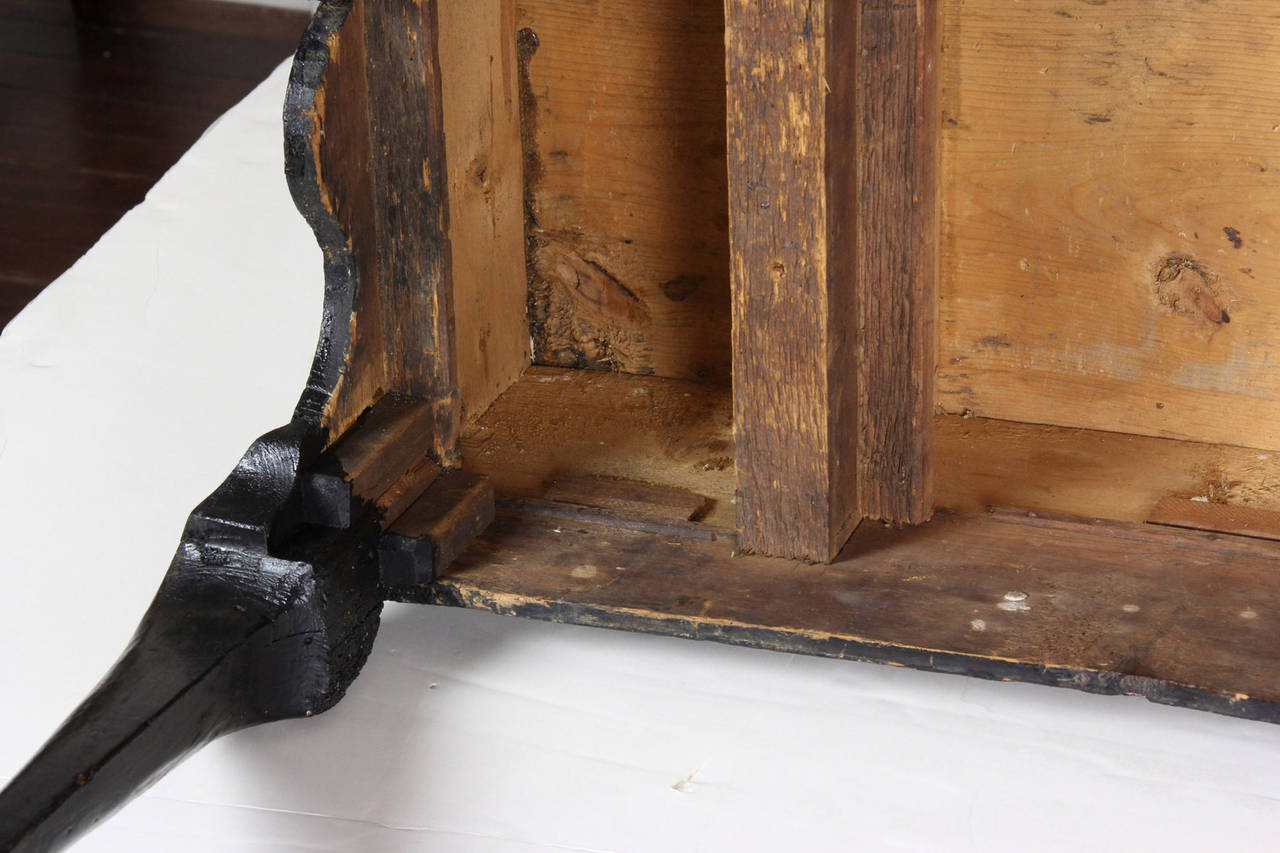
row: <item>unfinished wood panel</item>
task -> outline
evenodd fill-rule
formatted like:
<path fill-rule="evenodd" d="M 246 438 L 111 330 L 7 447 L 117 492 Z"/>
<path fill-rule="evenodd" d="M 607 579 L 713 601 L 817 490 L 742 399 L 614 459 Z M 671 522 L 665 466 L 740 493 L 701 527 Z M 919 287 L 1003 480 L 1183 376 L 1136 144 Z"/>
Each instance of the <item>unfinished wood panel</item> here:
<path fill-rule="evenodd" d="M 1168 497 L 1159 502 L 1147 520 L 1153 524 L 1209 531 L 1280 541 L 1280 513 L 1248 507 L 1220 504 L 1201 499 L 1195 500 L 1173 497 Z"/>
<path fill-rule="evenodd" d="M 423 439 L 436 458 L 444 464 L 457 464 L 458 415 L 449 256 L 439 64 L 435 52 L 435 3 L 406 0 L 356 0 L 343 26 L 329 39 L 330 60 L 315 99 L 313 142 L 324 203 L 344 231 L 354 260 L 356 284 L 348 350 L 340 381 L 325 410 L 324 422 L 335 440 L 384 393 L 399 392 L 427 400 L 434 410 L 433 431 Z"/>
<path fill-rule="evenodd" d="M 541 498 L 558 479 L 571 476 L 605 477 L 673 487 L 707 497 L 711 502 L 703 521 L 722 528 L 733 528 L 735 475 L 733 460 L 730 391 L 722 386 L 594 371 L 533 367 L 463 434 L 462 447 L 465 469 L 490 476 L 498 493 L 509 497 Z"/>
<path fill-rule="evenodd" d="M 1271 0 L 1115 0 L 1106 4 L 1047 0 L 946 0 L 944 127 L 946 214 L 939 399 L 945 410 L 1008 419 L 1271 448 L 1280 406 L 1276 329 L 1280 329 L 1280 256 L 1274 251 L 1280 232 L 1280 75 L 1280 7 Z"/>
<path fill-rule="evenodd" d="M 525 115 L 530 307 L 535 361 L 542 364 L 596 368 L 727 383 L 730 369 L 729 340 L 722 0 L 518 0 Z"/>
<path fill-rule="evenodd" d="M 483 412 L 528 366 L 530 357 L 527 319 L 522 162 L 514 0 L 437 0 L 449 210 L 449 223 L 461 417 L 464 421 Z"/>
<path fill-rule="evenodd" d="M 1165 497 L 1198 498 L 1217 504 L 1280 511 L 1280 454 L 1238 447 L 1172 440 L 1144 436 L 940 415 L 935 422 L 938 506 L 973 514 L 991 506 L 1008 506 L 1135 522 L 1147 521 L 1153 508 Z"/>
<path fill-rule="evenodd" d="M 709 527 L 734 527 L 734 472 L 730 394 L 726 389 L 658 378 L 534 367 L 464 434 L 462 445 L 467 468 L 491 476 L 500 495 L 539 499 L 558 478 L 577 476 L 611 477 L 677 488 L 709 497 L 713 506 L 704 520 Z M 1142 523 L 1163 497 L 1203 498 L 1216 504 L 1280 511 L 1280 453 L 1151 437 L 953 416 L 936 417 L 937 505 L 962 513 L 979 513 L 991 506 L 1011 506 Z"/>
<path fill-rule="evenodd" d="M 852 3 L 793 0 L 769 4 L 732 0 L 726 6 L 734 386 L 740 542 L 747 551 L 812 560 L 830 560 L 862 516 L 917 524 L 932 512 L 930 445 L 937 263 L 936 114 L 937 4 L 928 0 L 907 4 L 868 0 Z"/>
<path fill-rule="evenodd" d="M 863 524 L 835 564 L 818 566 L 761 557 L 732 555 L 731 544 L 502 512 L 492 526 L 432 589 L 427 600 L 511 615 L 658 633 L 819 655 L 884 662 L 954 673 L 1144 696 L 1151 700 L 1259 719 L 1280 720 L 1280 633 L 1280 575 L 1274 570 L 1280 547 L 1273 543 L 1134 525 L 1029 518 L 1024 515 L 958 516 L 943 514 L 927 525 L 898 530 Z"/>

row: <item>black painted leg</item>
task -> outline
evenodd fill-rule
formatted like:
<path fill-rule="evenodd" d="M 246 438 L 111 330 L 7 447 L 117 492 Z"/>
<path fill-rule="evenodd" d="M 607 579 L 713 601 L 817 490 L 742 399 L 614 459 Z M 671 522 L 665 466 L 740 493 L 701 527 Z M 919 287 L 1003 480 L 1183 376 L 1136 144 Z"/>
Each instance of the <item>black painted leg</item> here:
<path fill-rule="evenodd" d="M 323 712 L 338 701 L 363 665 L 376 634 L 382 601 L 377 585 L 377 526 L 370 516 L 341 531 L 296 524 L 298 470 L 308 438 L 301 427 L 291 425 L 256 442 L 227 481 L 193 513 L 171 567 L 126 652 L 103 681 L 0 796 L 0 851 L 34 853 L 61 849 L 154 782 L 183 757 L 224 733 L 260 723 Z"/>

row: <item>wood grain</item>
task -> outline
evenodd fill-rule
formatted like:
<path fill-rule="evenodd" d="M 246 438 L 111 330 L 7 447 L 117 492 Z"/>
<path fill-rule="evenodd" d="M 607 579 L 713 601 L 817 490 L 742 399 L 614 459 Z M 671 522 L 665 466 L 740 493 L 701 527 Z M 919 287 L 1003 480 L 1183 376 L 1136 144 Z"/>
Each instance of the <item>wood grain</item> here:
<path fill-rule="evenodd" d="M 499 493 L 509 497 L 540 498 L 557 479 L 572 476 L 603 477 L 665 486 L 709 497 L 713 501 L 706 517 L 707 524 L 733 529 L 735 474 L 733 462 L 730 390 L 721 386 L 652 377 L 534 366 L 477 421 L 464 431 L 462 449 L 465 469 L 489 475 Z"/>
<path fill-rule="evenodd" d="M 856 315 L 851 297 L 838 318 L 834 312 L 840 286 L 853 286 L 852 278 L 833 284 L 830 274 L 830 217 L 827 179 L 828 101 L 825 86 L 831 21 L 826 4 L 792 0 L 766 5 L 744 0 L 726 2 L 726 52 L 729 141 L 729 192 L 734 366 L 733 379 L 735 459 L 738 473 L 738 526 L 740 546 L 748 552 L 826 562 L 836 553 L 858 520 L 856 466 L 856 364 L 849 360 L 836 367 L 832 349 L 842 340 L 846 351 L 856 351 Z M 856 98 L 843 74 L 830 100 Z M 841 161 L 841 178 L 857 182 L 851 158 Z M 832 436 L 833 420 L 845 426 L 838 437 Z M 839 17 L 850 18 L 857 12 L 850 3 Z M 846 145 L 852 146 L 851 127 L 843 127 Z"/>
<path fill-rule="evenodd" d="M 823 561 L 835 555 L 858 520 L 866 516 L 908 523 L 924 521 L 932 511 L 930 453 L 936 281 L 936 87 L 937 5 L 929 0 L 913 4 L 798 0 L 768 4 L 731 0 L 726 7 L 734 383 L 740 543 L 751 552 Z"/>
<path fill-rule="evenodd" d="M 1239 447 L 1181 441 L 1144 436 L 940 415 L 935 422 L 938 466 L 937 505 L 961 512 L 979 513 L 987 507 L 1001 505 L 1140 523 L 1147 520 L 1153 507 L 1164 497 L 1203 498 L 1218 503 L 1280 511 L 1280 455 Z"/>
<path fill-rule="evenodd" d="M 842 80 L 855 91 L 842 94 L 840 83 L 833 83 L 828 103 L 832 111 L 827 164 L 834 316 L 857 311 L 857 343 L 839 325 L 833 324 L 832 366 L 837 372 L 856 365 L 856 411 L 844 402 L 845 383 L 832 385 L 832 431 L 857 430 L 856 476 L 860 517 L 904 523 L 923 523 L 933 512 L 933 418 L 939 261 L 940 195 L 936 187 L 939 170 L 938 66 L 940 62 L 940 6 L 937 0 L 860 0 L 856 34 L 849 31 L 845 14 L 832 19 L 845 24 L 833 32 L 827 81 Z M 848 449 L 836 453 L 832 478 L 839 485 L 847 476 Z M 852 127 L 857 174 L 848 174 L 846 144 Z M 844 248 L 856 233 L 856 251 Z"/>
<path fill-rule="evenodd" d="M 1255 508 L 1229 505 L 1202 500 L 1191 500 L 1167 496 L 1159 502 L 1148 519 L 1149 523 L 1168 526 L 1209 531 L 1272 540 L 1280 540 L 1280 513 Z"/>
<path fill-rule="evenodd" d="M 527 53 L 523 63 L 527 152 L 530 299 L 535 361 L 542 364 L 589 367 L 724 383 L 729 379 L 728 246 L 725 200 L 725 108 L 722 0 L 517 0 L 518 19 Z"/>
<path fill-rule="evenodd" d="M 542 497 L 546 501 L 570 504 L 622 517 L 654 522 L 660 524 L 675 524 L 702 520 L 710 509 L 711 501 L 708 497 L 677 488 L 607 478 L 566 475 L 556 479 Z"/>
<path fill-rule="evenodd" d="M 1060 2 L 1056 0 L 946 0 L 944 54 L 945 236 L 942 291 L 939 400 L 945 410 L 998 418 L 1272 448 L 1280 400 L 1275 329 L 1280 328 L 1280 172 L 1275 161 L 1280 104 L 1280 10 L 1272 0 Z"/>
<path fill-rule="evenodd" d="M 514 0 L 437 0 L 448 194 L 459 395 L 462 420 L 479 416 L 530 364 L 524 242 L 523 177 Z"/>
<path fill-rule="evenodd" d="M 323 419 L 333 439 L 346 432 L 364 410 L 390 391 L 429 400 L 434 412 L 430 450 L 445 465 L 457 464 L 458 405 L 454 347 L 444 140 L 434 2 L 407 3 L 402 0 L 356 0 L 341 29 L 331 35 L 323 85 L 315 97 L 312 140 L 324 203 L 347 237 L 356 279 L 349 343 L 339 386 L 328 399 Z"/>
<path fill-rule="evenodd" d="M 457 465 L 459 417 L 448 215 L 445 139 L 435 0 L 407 3 L 403 0 L 363 0 L 368 6 L 365 42 L 369 84 L 368 114 L 372 146 L 380 288 L 383 292 L 382 335 L 392 389 L 429 401 L 434 411 L 434 430 L 426 438 L 437 461 L 446 466 Z"/>
<path fill-rule="evenodd" d="M 379 543 L 379 558 L 382 583 L 391 587 L 408 587 L 427 583 L 450 566 L 457 558 L 493 520 L 495 511 L 494 490 L 487 477 L 453 469 L 443 474 L 397 519 L 388 526 Z"/>
<path fill-rule="evenodd" d="M 392 521 L 440 475 L 441 468 L 430 455 L 430 433 L 434 423 L 434 411 L 429 401 L 389 394 L 361 416 L 355 425 L 318 460 L 302 478 L 303 518 L 312 523 L 341 528 L 347 527 L 359 512 L 355 501 L 376 504 L 385 521 Z"/>
<path fill-rule="evenodd" d="M 501 397 L 488 413 L 465 431 L 462 443 L 466 468 L 491 476 L 499 493 L 512 497 L 537 498 L 560 476 L 596 476 L 651 483 L 706 495 L 712 502 L 706 525 L 733 529 L 735 488 L 730 395 L 724 388 L 656 378 L 534 367 Z M 1205 498 L 1216 503 L 1280 512 L 1280 453 L 1151 437 L 943 415 L 935 418 L 937 505 L 960 513 L 981 513 L 989 506 L 1010 506 L 1143 523 L 1162 497 Z"/>
<path fill-rule="evenodd" d="M 1276 624 L 1280 617 L 1280 576 L 1274 571 L 1279 545 L 1138 525 L 1097 524 L 1007 516 L 941 516 L 924 526 L 895 530 L 876 524 L 862 524 L 837 562 L 823 566 L 752 556 L 733 556 L 730 543 L 614 529 L 581 521 L 569 526 L 558 520 L 505 512 L 429 593 L 426 600 L 525 617 L 667 634 L 807 654 L 882 662 L 953 673 L 1143 696 L 1150 700 L 1257 719 L 1280 721 L 1280 681 Z"/>

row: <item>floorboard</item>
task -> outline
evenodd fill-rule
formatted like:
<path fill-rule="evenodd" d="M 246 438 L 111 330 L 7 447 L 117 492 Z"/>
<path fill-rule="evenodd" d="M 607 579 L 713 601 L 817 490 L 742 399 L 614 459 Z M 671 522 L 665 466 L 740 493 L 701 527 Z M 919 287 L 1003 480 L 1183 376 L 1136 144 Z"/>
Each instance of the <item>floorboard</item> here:
<path fill-rule="evenodd" d="M 294 50 L 308 20 L 305 13 L 204 0 L 0 0 L 0 327 L 86 251 L 122 214 L 142 200 L 146 192 L 218 116 L 238 101 Z"/>

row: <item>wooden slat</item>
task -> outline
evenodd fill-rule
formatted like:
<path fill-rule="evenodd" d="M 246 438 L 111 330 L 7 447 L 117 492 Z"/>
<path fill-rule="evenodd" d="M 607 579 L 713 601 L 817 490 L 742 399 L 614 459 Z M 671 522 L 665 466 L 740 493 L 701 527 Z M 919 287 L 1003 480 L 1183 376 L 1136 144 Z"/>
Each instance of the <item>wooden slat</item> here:
<path fill-rule="evenodd" d="M 449 240 L 445 137 L 435 2 L 408 2 L 404 0 L 363 0 L 367 6 L 365 47 L 368 66 L 369 97 L 368 102 L 377 221 L 378 284 L 383 291 L 382 333 L 392 389 L 429 401 L 434 413 L 432 455 L 445 466 L 457 465 L 459 416 Z"/>
<path fill-rule="evenodd" d="M 723 530 L 734 527 L 734 474 L 730 391 L 722 386 L 653 377 L 534 366 L 463 434 L 464 468 L 490 476 L 499 492 L 508 497 L 539 499 L 556 480 L 573 476 L 599 477 L 645 482 L 707 496 L 714 501 L 704 521 Z"/>
<path fill-rule="evenodd" d="M 420 456 L 384 491 L 376 498 L 375 505 L 381 514 L 382 522 L 384 527 L 397 520 L 445 471 L 428 455 Z"/>
<path fill-rule="evenodd" d="M 1192 500 L 1174 497 L 1168 497 L 1161 500 L 1153 510 L 1147 521 L 1152 524 L 1208 531 L 1280 541 L 1280 512 L 1252 507 Z"/>
<path fill-rule="evenodd" d="M 379 559 L 382 584 L 395 588 L 413 587 L 428 583 L 452 564 L 493 521 L 495 513 L 494 491 L 487 477 L 456 470 L 441 475 L 384 533 L 379 543 Z"/>
<path fill-rule="evenodd" d="M 453 301 L 456 314 L 457 370 L 462 420 L 481 414 L 530 364 L 524 222 L 523 177 L 514 5 L 513 0 L 437 0 L 448 189 Z"/>
<path fill-rule="evenodd" d="M 749 551 L 821 561 L 833 557 L 859 519 L 867 516 L 903 522 L 922 522 L 932 511 L 930 455 L 936 263 L 936 3 L 840 2 L 729 0 L 726 16 L 735 423 L 741 545 Z"/>
<path fill-rule="evenodd" d="M 1144 523 L 1153 507 L 1165 496 L 1195 497 L 1270 510 L 1280 510 L 1280 454 L 1247 448 L 1178 441 L 1152 437 L 940 415 L 935 421 L 938 460 L 937 505 L 957 511 L 975 513 L 998 504 Z"/>
<path fill-rule="evenodd" d="M 939 274 L 938 99 L 940 21 L 938 0 L 859 0 L 829 0 L 833 7 L 858 6 L 857 35 L 848 30 L 848 14 L 834 15 L 834 62 L 828 62 L 827 79 L 841 81 L 855 91 L 841 94 L 841 82 L 832 84 L 832 133 L 828 143 L 827 176 L 831 205 L 833 309 L 838 318 L 856 304 L 858 341 L 837 337 L 833 349 L 833 369 L 857 365 L 857 413 L 842 405 L 841 393 L 833 393 L 832 430 L 839 432 L 857 426 L 858 509 L 863 517 L 907 523 L 925 522 L 933 512 L 932 420 L 934 415 L 937 291 Z M 848 128 L 855 128 L 856 177 L 842 172 Z M 856 252 L 847 251 L 851 226 L 856 235 Z M 837 482 L 848 474 L 837 465 L 832 476 Z"/>
<path fill-rule="evenodd" d="M 701 520 L 709 510 L 712 502 L 709 498 L 686 490 L 631 481 L 569 475 L 557 479 L 542 497 L 546 500 L 591 508 L 624 517 L 661 523 L 677 523 Z"/>
<path fill-rule="evenodd" d="M 822 566 L 751 556 L 733 556 L 731 543 L 615 529 L 602 525 L 504 513 L 425 597 L 437 603 L 478 608 L 508 615 L 667 634 L 792 652 L 882 662 L 952 673 L 1144 696 L 1152 701 L 1280 722 L 1280 574 L 1274 570 L 1280 550 L 1275 544 L 1135 525 L 1013 516 L 956 516 L 945 514 L 920 527 L 899 529 L 864 523 L 835 564 Z"/>

